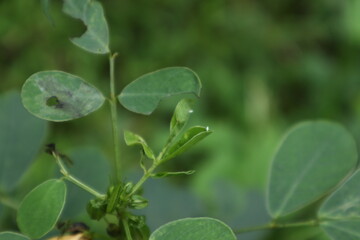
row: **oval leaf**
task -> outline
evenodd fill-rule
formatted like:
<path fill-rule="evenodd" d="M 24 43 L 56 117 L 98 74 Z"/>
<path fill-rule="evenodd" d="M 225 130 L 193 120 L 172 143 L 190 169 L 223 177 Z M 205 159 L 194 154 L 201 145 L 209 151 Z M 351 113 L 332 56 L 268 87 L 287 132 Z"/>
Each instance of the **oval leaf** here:
<path fill-rule="evenodd" d="M 28 78 L 23 86 L 21 95 L 23 103 L 26 109 L 37 117 L 51 121 L 66 121 L 79 118 L 87 115 L 101 107 L 105 99 L 99 90 L 82 79 L 71 74 L 59 71 L 42 71 L 34 74 Z"/>
<path fill-rule="evenodd" d="M 109 53 L 109 31 L 107 23 L 104 14 L 103 9 L 100 3 L 94 0 L 64 0 L 63 11 L 67 14 L 74 18 L 82 20 L 87 27 L 87 31 L 80 37 L 70 39 L 74 44 L 87 51 L 98 54 L 102 54 Z"/>
<path fill-rule="evenodd" d="M 6 191 L 12 190 L 18 183 L 20 179 L 26 171 L 42 146 L 47 132 L 47 122 L 37 118 L 28 113 L 23 107 L 21 103 L 20 93 L 16 92 L 10 92 L 0 96 L 0 157 L 0 188 Z"/>
<path fill-rule="evenodd" d="M 124 88 L 122 92 L 118 97 L 119 100 L 122 105 L 129 110 L 138 113 L 148 115 L 152 113 L 156 108 L 161 100 L 176 95 L 190 93 L 200 96 L 201 84 L 199 77 L 191 70 L 184 67 L 170 67 L 153 72 L 142 76 L 135 80 Z"/>
<path fill-rule="evenodd" d="M 65 203 L 66 193 L 66 184 L 61 180 L 53 179 L 45 182 L 41 184 L 32 190 L 24 199 L 20 205 L 18 212 L 17 218 L 17 222 L 21 232 L 34 239 L 40 238 L 50 231 L 55 225 L 58 220 L 63 209 Z"/>
<path fill-rule="evenodd" d="M 17 233 L 11 232 L 1 232 L 0 235 L 0 240 L 30 240 L 29 238 L 23 235 Z"/>
<path fill-rule="evenodd" d="M 168 240 L 172 239 L 191 240 L 199 239 L 214 240 L 236 240 L 236 237 L 230 227 L 218 220 L 210 218 L 185 218 L 168 223 L 162 226 L 152 233 L 149 240 Z"/>
<path fill-rule="evenodd" d="M 179 155 L 187 150 L 198 142 L 200 141 L 212 133 L 207 127 L 196 126 L 189 129 L 181 136 L 180 140 L 173 145 L 166 151 L 162 160 L 160 161 L 165 161 L 173 158 Z"/>
<path fill-rule="evenodd" d="M 320 221 L 320 225 L 325 232 L 333 239 L 340 240 L 345 240 L 360 239 L 360 231 L 359 227 L 360 221 L 360 189 L 359 185 L 360 181 L 360 172 L 358 171 L 336 191 L 328 197 L 319 210 L 318 215 Z"/>
<path fill-rule="evenodd" d="M 357 154 L 356 145 L 352 137 L 343 127 L 338 124 L 324 121 L 312 121 L 299 124 L 288 133 L 274 157 L 270 173 L 270 179 L 268 189 L 267 200 L 268 210 L 271 216 L 275 218 L 289 214 L 309 204 L 319 198 L 334 187 L 355 167 L 357 160 Z"/>

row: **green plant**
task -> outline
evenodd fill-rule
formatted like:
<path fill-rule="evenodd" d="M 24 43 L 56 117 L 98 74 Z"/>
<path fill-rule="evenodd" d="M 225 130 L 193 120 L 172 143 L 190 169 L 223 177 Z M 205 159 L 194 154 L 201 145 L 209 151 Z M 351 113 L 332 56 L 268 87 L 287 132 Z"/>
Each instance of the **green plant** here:
<path fill-rule="evenodd" d="M 77 76 L 58 71 L 45 71 L 34 74 L 25 82 L 22 92 L 22 101 L 28 111 L 40 118 L 52 121 L 67 121 L 85 116 L 97 110 L 107 100 L 110 105 L 113 131 L 114 155 L 112 179 L 106 193 L 100 193 L 73 176 L 66 167 L 67 156 L 60 152 L 54 144 L 48 144 L 47 150 L 54 158 L 63 176 L 61 178 L 48 180 L 37 187 L 26 196 L 18 208 L 17 222 L 22 233 L 34 239 L 41 238 L 54 227 L 65 205 L 66 187 L 64 180 L 71 182 L 94 196 L 87 206 L 88 214 L 95 220 L 104 220 L 107 225 L 108 234 L 115 239 L 151 239 L 155 240 L 180 238 L 185 239 L 236 239 L 233 231 L 220 221 L 209 218 L 194 218 L 184 219 L 169 223 L 161 227 L 150 235 L 143 216 L 135 215 L 130 209 L 140 209 L 147 206 L 147 200 L 141 196 L 141 187 L 148 178 L 182 174 L 192 174 L 194 171 L 164 172 L 155 172 L 158 166 L 186 151 L 190 147 L 211 133 L 207 127 L 196 126 L 183 131 L 191 113 L 191 100 L 185 99 L 179 102 L 170 123 L 170 134 L 160 154 L 155 154 L 142 137 L 126 130 L 124 136 L 127 145 L 141 145 L 140 165 L 144 174 L 136 184 L 124 181 L 119 139 L 117 106 L 118 102 L 131 111 L 143 114 L 151 114 L 161 99 L 174 95 L 186 93 L 200 94 L 200 80 L 190 69 L 177 67 L 164 69 L 142 76 L 126 87 L 120 95 L 116 95 L 114 69 L 116 53 L 110 53 L 108 30 L 101 5 L 95 1 L 64 0 L 64 11 L 72 17 L 81 19 L 87 27 L 85 34 L 79 38 L 72 39 L 73 43 L 90 52 L 100 54 L 109 54 L 110 72 L 110 97 L 106 98 L 100 91 Z M 356 146 L 350 135 L 338 124 L 322 121 L 305 122 L 291 130 L 282 143 L 274 159 L 269 180 L 267 199 L 268 210 L 274 221 L 263 226 L 238 230 L 237 233 L 255 230 L 305 226 L 320 226 L 332 239 L 357 239 L 360 233 L 356 227 L 359 220 L 360 209 L 358 205 L 359 193 L 357 186 L 359 175 L 357 171 L 346 181 L 355 168 L 357 160 Z M 309 219 L 289 222 L 285 217 L 302 209 L 317 201 L 320 205 L 316 215 Z M 15 176 L 6 176 L 6 168 L 2 168 L 2 179 L 8 186 L 15 185 L 20 172 Z M 0 233 L 0 239 L 28 239 L 28 237 L 13 233 Z M 0 200 L 11 207 L 12 203 L 6 200 L 5 194 Z M 44 128 L 42 124 L 35 123 L 40 129 Z M 5 108 L 12 104 L 3 104 Z M 5 157 L 3 162 L 9 162 Z"/>

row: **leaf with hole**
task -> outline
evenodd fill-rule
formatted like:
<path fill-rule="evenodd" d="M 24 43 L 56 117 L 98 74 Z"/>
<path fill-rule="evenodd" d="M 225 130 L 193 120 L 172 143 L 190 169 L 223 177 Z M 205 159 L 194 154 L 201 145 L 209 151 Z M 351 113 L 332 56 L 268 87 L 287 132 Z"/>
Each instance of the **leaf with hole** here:
<path fill-rule="evenodd" d="M 34 74 L 28 78 L 23 86 L 21 95 L 23 104 L 28 111 L 38 117 L 46 120 L 59 122 L 60 121 L 67 121 L 83 117 L 95 111 L 103 105 L 105 98 L 99 90 L 85 81 L 81 78 L 65 72 L 57 71 L 43 71 Z"/>
<path fill-rule="evenodd" d="M 199 239 L 214 240 L 236 240 L 236 237 L 230 227 L 218 220 L 210 218 L 185 218 L 168 223 L 162 226 L 152 233 L 149 240 L 168 240 L 172 239 L 191 240 Z"/>
<path fill-rule="evenodd" d="M 129 131 L 125 131 L 124 133 L 124 137 L 125 141 L 128 146 L 137 145 L 137 144 L 142 146 L 142 148 L 147 157 L 151 159 L 155 159 L 155 156 L 152 150 L 147 144 L 145 140 L 140 136 Z"/>
<path fill-rule="evenodd" d="M 360 180 L 360 172 L 358 171 L 349 179 L 337 190 L 329 196 L 319 209 L 318 213 L 318 217 L 320 221 L 320 226 L 332 239 L 337 240 L 356 240 L 360 238 L 360 231 L 359 227 L 360 221 L 360 190 L 359 186 Z"/>
<path fill-rule="evenodd" d="M 357 158 L 357 149 L 353 138 L 343 127 L 335 123 L 324 121 L 309 121 L 298 125 L 289 131 L 285 138 L 282 142 L 275 156 L 271 167 L 270 176 L 267 194 L 267 204 L 270 215 L 275 218 L 289 214 L 296 211 L 318 199 L 337 185 L 356 166 Z"/>
<path fill-rule="evenodd" d="M 29 238 L 25 236 L 18 233 L 10 232 L 1 232 L 0 235 L 0 240 L 30 240 Z"/>
<path fill-rule="evenodd" d="M 66 193 L 66 184 L 61 180 L 53 179 L 45 182 L 41 184 L 35 188 L 28 194 L 26 196 L 20 205 L 17 217 L 17 221 L 19 228 L 21 232 L 34 239 L 40 238 L 53 229 L 57 222 L 63 209 L 65 203 Z"/>
<path fill-rule="evenodd" d="M 107 23 L 105 18 L 103 9 L 101 5 L 98 1 L 92 0 L 64 0 L 63 11 L 70 16 L 74 18 L 79 19 L 83 21 L 87 28 L 86 32 L 81 36 L 77 38 L 72 38 L 71 40 L 74 44 L 87 51 L 98 54 L 104 54 L 109 53 L 109 31 Z"/>
<path fill-rule="evenodd" d="M 164 156 L 161 160 L 162 162 L 174 158 L 179 155 L 181 154 L 200 141 L 212 133 L 213 132 L 208 129 L 208 127 L 196 126 L 189 129 L 180 137 L 179 141 L 175 143 L 165 152 Z"/>
<path fill-rule="evenodd" d="M 183 67 L 170 67 L 146 74 L 138 78 L 126 86 L 118 97 L 119 100 L 122 105 L 129 110 L 138 113 L 148 115 L 152 113 L 156 108 L 161 100 L 162 100 L 175 95 L 186 94 L 193 94 L 199 97 L 201 88 L 201 82 L 197 75 L 190 69 Z"/>
<path fill-rule="evenodd" d="M 176 107 L 170 123 L 170 138 L 172 137 L 176 137 L 181 131 L 189 120 L 190 115 L 193 111 L 191 105 L 192 107 L 192 100 L 190 99 L 183 99 L 178 103 Z"/>
<path fill-rule="evenodd" d="M 47 122 L 39 119 L 31 115 L 24 109 L 21 103 L 20 93 L 12 91 L 0 96 L 0 148 L 0 188 L 5 191 L 9 191 L 13 190 L 32 162 L 35 158 L 45 139 L 47 131 Z"/>

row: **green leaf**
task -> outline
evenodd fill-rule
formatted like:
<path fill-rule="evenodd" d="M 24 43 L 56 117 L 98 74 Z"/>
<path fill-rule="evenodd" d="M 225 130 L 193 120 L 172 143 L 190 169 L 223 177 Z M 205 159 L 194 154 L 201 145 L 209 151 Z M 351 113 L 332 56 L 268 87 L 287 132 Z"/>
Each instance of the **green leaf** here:
<path fill-rule="evenodd" d="M 37 117 L 51 121 L 66 121 L 79 118 L 87 115 L 101 107 L 105 99 L 100 91 L 79 77 L 60 71 L 42 71 L 34 74 L 28 78 L 23 86 L 21 95 L 23 103 L 26 109 Z"/>
<path fill-rule="evenodd" d="M 183 134 L 179 140 L 179 141 L 174 144 L 165 152 L 164 156 L 161 161 L 165 161 L 173 158 L 181 154 L 187 150 L 195 144 L 203 139 L 212 133 L 207 127 L 196 126 L 189 129 Z"/>
<path fill-rule="evenodd" d="M 212 240 L 236 240 L 236 237 L 229 226 L 218 220 L 210 218 L 185 218 L 168 223 L 162 226 L 152 233 L 149 240 L 176 240 L 174 239 L 189 240 L 201 239 Z"/>
<path fill-rule="evenodd" d="M 109 31 L 108 27 L 101 4 L 97 1 L 93 0 L 64 0 L 63 11 L 70 16 L 74 18 L 82 20 L 87 27 L 87 31 L 80 37 L 70 39 L 74 44 L 87 51 L 98 54 L 104 54 L 109 53 Z"/>
<path fill-rule="evenodd" d="M 286 136 L 276 154 L 273 161 L 270 173 L 270 178 L 267 195 L 267 200 L 268 210 L 271 216 L 275 218 L 289 214 L 313 202 L 329 191 L 339 183 L 355 166 L 357 162 L 357 150 L 355 142 L 349 133 L 341 126 L 335 123 L 324 121 L 309 121 L 298 125 L 292 129 Z"/>
<path fill-rule="evenodd" d="M 137 145 L 141 145 L 147 157 L 151 159 L 155 159 L 155 156 L 152 150 L 147 144 L 145 140 L 140 136 L 133 133 L 129 131 L 125 131 L 124 133 L 124 137 L 125 141 L 128 146 Z"/>
<path fill-rule="evenodd" d="M 320 226 L 332 239 L 337 240 L 355 240 L 360 239 L 360 230 L 359 226 L 360 222 L 360 189 L 359 185 L 360 181 L 360 173 L 358 170 L 354 175 L 343 184 L 340 188 L 330 195 L 322 205 L 318 213 L 318 217 L 320 220 Z"/>
<path fill-rule="evenodd" d="M 193 111 L 191 106 L 193 102 L 189 99 L 183 99 L 178 103 L 176 107 L 170 123 L 170 136 L 174 137 L 178 135 L 184 127 L 187 122 L 188 122 L 190 115 Z"/>
<path fill-rule="evenodd" d="M 53 26 L 55 25 L 54 21 L 50 12 L 50 1 L 52 0 L 41 0 L 41 3 L 42 9 L 44 13 L 44 14 L 48 20 Z"/>
<path fill-rule="evenodd" d="M 161 178 L 170 176 L 183 175 L 191 175 L 195 173 L 195 170 L 190 170 L 188 171 L 169 172 L 162 172 L 156 173 L 151 175 L 151 177 L 156 178 Z"/>
<path fill-rule="evenodd" d="M 201 84 L 199 77 L 191 70 L 184 67 L 171 67 L 169 68 L 165 68 L 142 76 L 126 86 L 118 97 L 119 100 L 122 105 L 129 110 L 138 113 L 148 115 L 152 113 L 156 108 L 161 100 L 176 95 L 192 93 L 197 96 L 200 96 Z"/>
<path fill-rule="evenodd" d="M 18 233 L 10 232 L 1 232 L 0 235 L 0 240 L 30 240 L 29 238 L 25 236 Z"/>
<path fill-rule="evenodd" d="M 63 209 L 65 203 L 66 193 L 66 184 L 61 180 L 53 179 L 45 182 L 41 184 L 32 190 L 24 199 L 20 205 L 18 212 L 17 218 L 17 222 L 21 232 L 32 238 L 36 239 L 42 237 L 51 230 L 52 230 L 58 220 Z"/>
<path fill-rule="evenodd" d="M 38 153 L 39 150 L 42 146 L 46 136 L 47 130 L 47 122 L 34 117 L 22 107 L 20 93 L 12 91 L 0 96 L 0 160 L 0 188 L 6 191 L 13 190 L 20 180 Z"/>

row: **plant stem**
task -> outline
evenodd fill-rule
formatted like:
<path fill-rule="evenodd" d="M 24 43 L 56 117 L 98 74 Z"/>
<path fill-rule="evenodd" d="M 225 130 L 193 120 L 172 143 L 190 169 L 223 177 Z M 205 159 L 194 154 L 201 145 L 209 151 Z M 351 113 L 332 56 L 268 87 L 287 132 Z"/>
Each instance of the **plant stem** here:
<path fill-rule="evenodd" d="M 155 164 L 154 162 L 152 165 L 147 171 L 135 185 L 132 190 L 130 194 L 127 196 L 129 197 L 136 193 L 141 187 L 144 183 L 151 175 L 157 166 L 156 162 Z"/>
<path fill-rule="evenodd" d="M 114 67 L 115 59 L 117 55 L 117 53 L 113 53 L 115 54 L 110 54 L 109 58 L 110 68 L 110 106 L 112 125 L 113 138 L 114 156 L 114 176 L 116 180 L 116 181 L 120 181 L 121 174 L 121 170 L 120 163 L 121 165 L 120 156 L 120 147 L 119 136 L 118 125 L 117 106 L 117 102 L 115 88 L 115 74 Z"/>
<path fill-rule="evenodd" d="M 127 240 L 132 240 L 132 238 L 130 230 L 128 223 L 128 219 L 127 218 L 123 218 L 122 221 L 124 228 Z"/>
<path fill-rule="evenodd" d="M 312 219 L 314 220 L 302 221 L 304 222 L 286 223 L 279 223 L 271 222 L 267 224 L 263 225 L 246 228 L 241 229 L 237 230 L 234 231 L 235 234 L 239 234 L 243 233 L 256 231 L 260 230 L 275 229 L 283 228 L 300 227 L 313 227 L 318 225 L 319 223 L 320 222 L 316 219 Z"/>
<path fill-rule="evenodd" d="M 89 186 L 85 184 L 71 175 L 67 170 L 64 165 L 62 161 L 60 156 L 59 156 L 55 153 L 53 153 L 54 158 L 55 156 L 56 161 L 60 168 L 60 171 L 63 175 L 65 179 L 81 188 L 86 191 L 98 198 L 103 198 L 106 197 L 102 194 L 98 192 Z"/>

